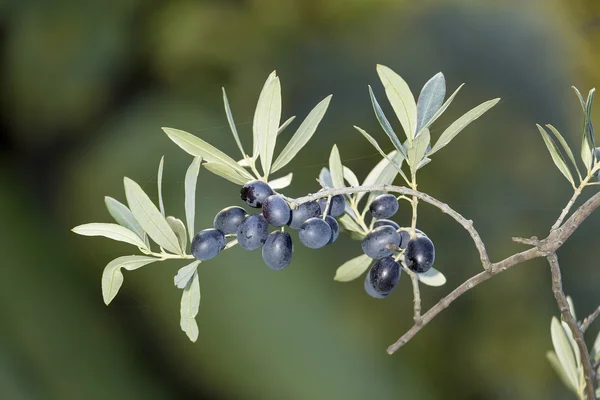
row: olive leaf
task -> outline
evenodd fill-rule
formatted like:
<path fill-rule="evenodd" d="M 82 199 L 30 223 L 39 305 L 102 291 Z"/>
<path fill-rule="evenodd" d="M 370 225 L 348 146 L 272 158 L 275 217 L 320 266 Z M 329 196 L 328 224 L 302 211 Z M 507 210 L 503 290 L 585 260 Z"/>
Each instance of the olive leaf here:
<path fill-rule="evenodd" d="M 267 86 L 263 90 L 259 98 L 255 112 L 253 128 L 254 130 L 254 138 L 258 140 L 258 152 L 260 159 L 263 172 L 265 176 L 269 175 L 281 117 L 281 87 L 279 78 L 275 76 Z"/>
<path fill-rule="evenodd" d="M 343 166 L 343 176 L 345 181 L 351 186 L 360 186 L 358 179 L 354 173 L 351 169 L 345 166 Z"/>
<path fill-rule="evenodd" d="M 435 75 L 423 86 L 417 102 L 417 124 L 416 133 L 420 132 L 427 122 L 431 120 L 435 113 L 439 110 L 443 103 L 446 91 L 445 76 L 440 72 Z"/>
<path fill-rule="evenodd" d="M 544 128 L 537 124 L 536 125 L 549 151 L 551 156 L 554 163 L 562 174 L 566 177 L 569 182 L 574 186 L 574 181 L 570 171 L 563 157 L 558 148 L 547 132 Z"/>
<path fill-rule="evenodd" d="M 426 285 L 435 287 L 444 285 L 446 283 L 446 279 L 444 275 L 439 271 L 434 268 L 430 268 L 427 272 L 423 273 L 417 274 L 419 281 Z"/>
<path fill-rule="evenodd" d="M 184 183 L 185 202 L 185 209 L 186 219 L 189 235 L 190 243 L 193 237 L 195 233 L 195 202 L 197 181 L 202 160 L 202 157 L 195 157 L 186 172 Z"/>
<path fill-rule="evenodd" d="M 431 155 L 433 154 L 445 146 L 468 125 L 475 120 L 480 117 L 500 101 L 500 98 L 496 98 L 485 102 L 470 110 L 454 122 L 447 128 L 443 132 L 438 140 L 427 155 Z"/>
<path fill-rule="evenodd" d="M 426 151 L 430 143 L 430 136 L 429 129 L 426 128 L 420 132 L 418 136 L 414 138 L 412 146 L 408 149 L 407 153 L 409 166 L 410 166 L 412 170 L 416 171 L 418 166 L 425 156 Z"/>
<path fill-rule="evenodd" d="M 371 86 L 368 86 L 371 100 L 374 111 L 378 121 L 386 134 L 387 134 L 395 148 L 406 158 L 407 156 L 406 150 L 393 130 L 389 122 L 383 112 L 372 90 Z"/>
<path fill-rule="evenodd" d="M 324 185 L 329 188 L 333 188 L 333 183 L 332 181 L 331 174 L 328 168 L 324 167 L 323 167 L 320 172 L 319 177 L 319 181 L 320 181 L 322 185 Z"/>
<path fill-rule="evenodd" d="M 115 220 L 118 224 L 130 230 L 138 235 L 142 241 L 146 242 L 146 234 L 139 224 L 135 219 L 129 208 L 112 197 L 106 196 L 105 199 L 105 203 L 109 213 Z"/>
<path fill-rule="evenodd" d="M 202 157 L 205 161 L 210 162 L 217 163 L 228 166 L 242 176 L 250 180 L 254 179 L 252 175 L 242 167 L 233 159 L 215 147 L 194 135 L 181 130 L 170 128 L 162 128 L 171 140 L 186 152 L 194 156 Z"/>
<path fill-rule="evenodd" d="M 330 95 L 317 104 L 304 120 L 296 132 L 281 152 L 273 164 L 272 169 L 272 173 L 277 171 L 289 163 L 306 144 L 311 139 L 325 114 L 331 101 L 332 95 Z"/>
<path fill-rule="evenodd" d="M 200 261 L 196 260 L 191 263 L 179 269 L 174 279 L 174 283 L 176 287 L 180 289 L 184 289 L 187 285 L 196 271 Z"/>
<path fill-rule="evenodd" d="M 388 156 L 381 148 L 378 144 L 376 140 L 372 137 L 364 130 L 356 126 L 354 126 L 371 144 L 397 171 L 408 184 L 409 181 L 405 174 L 401 168 L 402 160 L 396 162 L 390 158 Z M 396 154 L 401 154 L 397 152 Z"/>
<path fill-rule="evenodd" d="M 180 312 L 181 316 L 180 323 L 181 328 L 192 342 L 196 341 L 199 333 L 197 324 L 195 318 L 197 316 L 201 297 L 198 274 L 197 269 L 193 274 L 192 278 L 188 281 L 183 291 L 181 301 Z"/>
<path fill-rule="evenodd" d="M 579 393 L 578 388 L 574 387 L 570 379 L 565 370 L 558 359 L 556 353 L 553 351 L 549 351 L 545 354 L 550 364 L 566 387 L 573 392 L 578 395 Z"/>
<path fill-rule="evenodd" d="M 276 190 L 283 189 L 289 186 L 292 182 L 293 177 L 293 173 L 290 173 L 284 176 L 273 180 L 269 182 L 268 183 L 271 188 L 272 189 Z"/>
<path fill-rule="evenodd" d="M 338 221 L 346 231 L 354 232 L 364 237 L 364 231 L 360 226 L 351 216 L 347 214 L 343 214 L 338 220 Z"/>
<path fill-rule="evenodd" d="M 239 137 L 232 113 L 226 93 L 224 86 L 222 89 L 224 106 L 228 122 L 229 125 L 237 145 L 243 157 L 247 154 L 245 152 L 242 144 Z"/>
<path fill-rule="evenodd" d="M 84 236 L 102 236 L 117 241 L 128 243 L 143 249 L 147 249 L 146 243 L 134 232 L 120 225 L 111 223 L 89 223 L 74 227 L 72 231 L 77 234 Z"/>
<path fill-rule="evenodd" d="M 394 180 L 398 173 L 393 164 L 388 161 L 388 159 L 401 164 L 402 156 L 395 150 L 386 155 L 387 157 L 382 158 L 369 173 L 363 182 L 362 186 L 368 186 L 378 184 L 391 184 Z M 357 193 L 357 202 L 361 200 L 368 192 Z"/>
<path fill-rule="evenodd" d="M 181 220 L 172 216 L 168 216 L 166 219 L 171 228 L 175 234 L 178 240 L 181 249 L 185 252 L 187 244 L 187 237 L 186 230 L 185 226 Z M 190 236 L 193 236 L 193 233 L 190 233 Z"/>
<path fill-rule="evenodd" d="M 329 169 L 333 185 L 333 188 L 343 188 L 344 186 L 343 168 L 340 155 L 336 144 L 332 148 L 329 159 Z"/>
<path fill-rule="evenodd" d="M 588 94 L 587 100 L 585 104 L 584 119 L 581 152 L 581 157 L 587 170 L 590 171 L 594 163 L 595 149 L 595 142 L 594 133 L 591 116 L 593 100 L 594 100 L 595 89 L 591 89 Z"/>
<path fill-rule="evenodd" d="M 258 111 L 258 107 L 256 108 L 254 117 L 253 122 L 253 154 L 254 159 L 257 159 L 259 155 L 260 131 L 256 125 L 257 121 L 257 117 L 256 112 Z M 273 71 L 268 77 L 264 84 L 260 94 L 259 93 L 259 98 L 257 104 L 261 102 L 261 100 L 266 94 L 267 89 L 272 82 L 276 77 L 276 71 Z"/>
<path fill-rule="evenodd" d="M 164 164 L 164 156 L 162 156 L 160 161 L 159 164 L 157 178 L 157 182 L 158 194 L 159 204 L 160 210 L 162 215 L 165 216 L 165 211 L 163 202 L 162 191 L 162 180 Z"/>
<path fill-rule="evenodd" d="M 278 128 L 277 134 L 278 136 L 282 134 L 289 125 L 295 120 L 296 116 L 293 116 L 289 118 Z"/>
<path fill-rule="evenodd" d="M 164 249 L 173 253 L 179 254 L 183 254 L 177 238 L 175 234 L 163 216 L 147 195 L 138 184 L 125 176 L 124 181 L 126 196 L 130 208 L 133 215 L 147 234 L 160 246 Z"/>
<path fill-rule="evenodd" d="M 424 129 L 429 128 L 446 110 L 450 105 L 460 90 L 464 85 L 465 84 L 461 84 L 453 93 L 442 105 L 426 123 L 422 126 L 417 134 Z"/>
<path fill-rule="evenodd" d="M 103 272 L 101 282 L 102 292 L 104 303 L 107 305 L 114 299 L 122 285 L 124 280 L 123 274 L 121 271 L 123 268 L 130 271 L 137 269 L 153 262 L 160 261 L 160 259 L 152 257 L 132 255 L 120 257 L 107 264 Z"/>
<path fill-rule="evenodd" d="M 554 349 L 558 360 L 567 377 L 571 387 L 576 391 L 577 391 L 579 381 L 574 353 L 563 327 L 556 317 L 553 317 L 551 323 L 551 336 Z"/>
<path fill-rule="evenodd" d="M 254 179 L 242 176 L 238 174 L 236 170 L 224 164 L 212 162 L 206 162 L 203 164 L 206 169 L 214 174 L 223 178 L 231 182 L 239 185 L 243 185 L 249 181 Z"/>
<path fill-rule="evenodd" d="M 582 178 L 573 154 L 570 148 L 565 140 L 558 130 L 553 126 L 547 123 L 546 127 L 549 128 L 561 145 L 572 163 L 579 177 L 580 182 Z"/>
<path fill-rule="evenodd" d="M 381 65 L 377 65 L 377 72 L 384 87 L 389 101 L 407 136 L 409 143 L 412 143 L 412 138 L 414 137 L 417 123 L 417 108 L 414 97 L 407 83 L 401 77 L 388 67 Z"/>
<path fill-rule="evenodd" d="M 576 94 L 576 95 L 578 98 L 582 107 L 582 109 L 585 113 L 586 109 L 586 102 L 583 97 L 579 90 L 574 86 L 570 87 L 573 89 Z"/>
<path fill-rule="evenodd" d="M 334 280 L 341 282 L 346 282 L 351 281 L 359 277 L 367 270 L 372 261 L 372 259 L 366 255 L 363 254 L 348 261 L 343 264 L 337 268 L 334 278 Z"/>

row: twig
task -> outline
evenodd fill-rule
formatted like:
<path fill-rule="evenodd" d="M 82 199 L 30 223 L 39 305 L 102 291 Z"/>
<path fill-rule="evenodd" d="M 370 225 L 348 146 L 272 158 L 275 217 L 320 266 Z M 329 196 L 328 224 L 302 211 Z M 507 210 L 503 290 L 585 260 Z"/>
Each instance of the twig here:
<path fill-rule="evenodd" d="M 407 269 L 406 270 L 410 277 L 412 282 L 413 293 L 414 301 L 414 317 L 413 315 L 415 325 L 419 326 L 422 322 L 421 317 L 421 299 L 420 295 L 419 282 L 417 274 Z"/>
<path fill-rule="evenodd" d="M 581 326 L 581 331 L 584 333 L 594 321 L 599 315 L 600 317 L 600 306 L 598 306 L 598 308 L 587 317 L 583 320 L 583 322 Z"/>
<path fill-rule="evenodd" d="M 593 372 L 588 350 L 584 340 L 582 331 L 578 325 L 576 320 L 572 314 L 565 294 L 563 290 L 560 267 L 556 253 L 552 253 L 546 257 L 551 268 L 552 280 L 552 289 L 561 313 L 562 318 L 568 325 L 572 333 L 579 350 L 581 357 L 580 357 L 584 372 L 585 387 L 586 391 L 586 396 L 588 400 L 595 400 L 593 377 Z"/>

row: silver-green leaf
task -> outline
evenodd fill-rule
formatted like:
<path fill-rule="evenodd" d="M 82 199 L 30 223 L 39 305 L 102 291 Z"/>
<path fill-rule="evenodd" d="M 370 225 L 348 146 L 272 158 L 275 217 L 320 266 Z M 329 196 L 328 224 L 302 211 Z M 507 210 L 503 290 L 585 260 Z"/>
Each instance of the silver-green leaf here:
<path fill-rule="evenodd" d="M 178 240 L 181 249 L 185 251 L 187 244 L 187 235 L 185 226 L 181 220 L 172 216 L 168 216 L 166 219 L 171 228 L 175 234 Z M 193 233 L 190 234 L 193 236 Z"/>
<path fill-rule="evenodd" d="M 311 139 L 327 110 L 332 96 L 330 95 L 316 105 L 308 115 L 277 158 L 272 167 L 272 172 L 276 171 L 288 164 L 307 143 Z"/>
<path fill-rule="evenodd" d="M 333 188 L 333 183 L 329 169 L 325 167 L 323 167 L 320 172 L 319 177 L 319 179 L 322 185 L 324 185 L 329 188 Z"/>
<path fill-rule="evenodd" d="M 413 145 L 407 150 L 408 160 L 409 164 L 412 170 L 416 171 L 418 168 L 418 166 L 424 158 L 427 148 L 430 143 L 430 134 L 429 129 L 423 129 L 419 134 L 413 141 Z"/>
<path fill-rule="evenodd" d="M 199 172 L 202 160 L 202 157 L 195 157 L 186 172 L 184 185 L 185 199 L 185 209 L 186 219 L 189 235 L 190 243 L 195 233 L 195 207 L 196 189 Z"/>
<path fill-rule="evenodd" d="M 401 169 L 402 159 L 400 162 L 396 162 L 390 158 L 388 156 L 381 148 L 378 144 L 376 140 L 372 137 L 364 130 L 356 126 L 354 126 L 371 144 L 397 171 L 403 178 L 406 182 L 410 182 L 409 181 L 405 174 Z M 397 152 L 396 154 L 401 154 Z"/>
<path fill-rule="evenodd" d="M 549 151 L 551 156 L 554 163 L 562 174 L 566 177 L 569 182 L 574 186 L 574 181 L 570 171 L 563 157 L 558 148 L 545 129 L 539 125 L 536 125 Z"/>
<path fill-rule="evenodd" d="M 282 134 L 289 125 L 295 120 L 296 116 L 293 116 L 289 118 L 279 127 L 277 134 L 278 136 Z"/>
<path fill-rule="evenodd" d="M 258 121 L 256 113 L 258 111 L 258 107 L 255 112 L 253 123 L 253 152 L 252 156 L 257 160 L 259 155 L 260 132 L 258 126 L 256 125 Z M 264 84 L 260 94 L 257 104 L 260 103 L 262 98 L 266 95 L 267 89 L 272 82 L 276 77 L 276 71 L 273 71 L 268 77 Z"/>
<path fill-rule="evenodd" d="M 101 282 L 102 292 L 104 303 L 107 305 L 114 299 L 122 285 L 124 280 L 123 274 L 121 271 L 123 268 L 130 271 L 134 270 L 146 265 L 161 260 L 153 257 L 141 256 L 133 255 L 120 257 L 110 262 L 104 269 Z"/>
<path fill-rule="evenodd" d="M 430 268 L 427 272 L 423 273 L 417 274 L 419 281 L 426 285 L 435 287 L 444 285 L 446 283 L 446 279 L 444 275 L 439 271 L 434 268 Z"/>
<path fill-rule="evenodd" d="M 224 86 L 222 89 L 224 106 L 228 122 L 229 125 L 237 145 L 243 157 L 245 157 L 246 154 L 243 147 L 239 137 L 232 113 L 226 93 Z"/>
<path fill-rule="evenodd" d="M 446 110 L 450 105 L 460 90 L 464 85 L 465 84 L 461 84 L 453 93 L 443 104 L 427 122 L 421 127 L 419 131 L 423 131 L 422 130 L 430 127 Z M 417 134 L 419 133 L 418 131 Z"/>
<path fill-rule="evenodd" d="M 343 176 L 346 182 L 351 186 L 358 186 L 360 185 L 358 179 L 354 173 L 351 169 L 345 166 L 343 166 Z"/>
<path fill-rule="evenodd" d="M 123 204 L 112 197 L 106 196 L 105 199 L 105 203 L 109 213 L 115 220 L 118 224 L 134 232 L 145 242 L 146 238 L 146 234 L 132 214 L 128 207 Z"/>
<path fill-rule="evenodd" d="M 417 123 L 417 108 L 414 97 L 407 83 L 401 77 L 388 67 L 381 65 L 377 65 L 377 72 L 384 87 L 389 101 L 402 126 L 409 141 L 412 142 L 412 138 L 414 137 Z"/>
<path fill-rule="evenodd" d="M 423 86 L 417 102 L 417 125 L 416 132 L 420 132 L 427 122 L 429 122 L 442 105 L 444 100 L 446 89 L 446 85 L 444 75 L 440 72 L 435 75 Z"/>
<path fill-rule="evenodd" d="M 572 86 L 572 88 L 576 94 L 580 102 L 581 107 L 584 112 L 586 111 L 586 102 L 578 89 L 574 86 Z"/>
<path fill-rule="evenodd" d="M 180 289 L 184 289 L 195 273 L 200 262 L 199 260 L 196 260 L 191 263 L 179 269 L 174 279 L 174 283 L 176 287 Z"/>
<path fill-rule="evenodd" d="M 342 226 L 345 230 L 357 233 L 358 234 L 363 236 L 365 235 L 364 231 L 361 227 L 351 216 L 347 214 L 343 214 L 338 220 L 338 221 Z"/>
<path fill-rule="evenodd" d="M 329 159 L 329 169 L 331 176 L 334 189 L 335 188 L 342 188 L 345 186 L 344 183 L 343 168 L 340 155 L 336 144 L 332 148 Z"/>
<path fill-rule="evenodd" d="M 165 216 L 165 210 L 163 201 L 162 190 L 162 182 L 164 163 L 164 156 L 162 156 L 160 161 L 159 164 L 157 176 L 158 200 L 159 198 L 159 207 L 162 215 Z"/>
<path fill-rule="evenodd" d="M 292 182 L 293 177 L 293 173 L 290 173 L 284 176 L 273 180 L 269 182 L 268 183 L 271 188 L 271 189 L 278 190 L 283 189 L 289 186 Z"/>
<path fill-rule="evenodd" d="M 74 233 L 85 236 L 102 236 L 117 241 L 128 243 L 143 249 L 147 249 L 147 247 L 143 240 L 134 232 L 120 225 L 111 223 L 89 223 L 87 224 L 79 225 L 72 229 Z"/>
<path fill-rule="evenodd" d="M 219 163 L 211 162 L 206 162 L 202 165 L 209 171 L 235 184 L 242 185 L 253 179 L 251 178 L 249 179 L 237 173 L 237 171 L 227 165 Z"/>
<path fill-rule="evenodd" d="M 553 351 L 548 351 L 546 354 L 547 359 L 565 386 L 576 394 L 578 394 L 578 388 L 574 387 L 557 357 L 556 353 Z"/>
<path fill-rule="evenodd" d="M 269 175 L 279 127 L 281 118 L 281 88 L 279 78 L 275 77 L 264 90 L 259 99 L 255 113 L 253 129 L 255 128 L 254 137 L 258 139 L 258 151 L 260 158 L 262 169 L 265 176 Z"/>
<path fill-rule="evenodd" d="M 567 143 L 563 137 L 557 129 L 553 126 L 549 124 L 546 125 L 554 135 L 561 145 L 572 163 L 578 175 L 580 180 L 582 179 L 581 175 L 576 163 L 574 155 Z"/>
<path fill-rule="evenodd" d="M 469 124 L 480 117 L 500 101 L 500 98 L 487 101 L 472 109 L 466 113 L 450 125 L 442 134 L 431 150 L 427 155 L 431 155 L 445 146 Z"/>
<path fill-rule="evenodd" d="M 382 158 L 369 173 L 363 182 L 363 186 L 368 186 L 381 183 L 386 184 L 391 184 L 397 175 L 397 170 L 388 159 L 401 164 L 402 156 L 395 150 L 386 155 L 387 157 Z M 368 192 L 357 193 L 357 202 L 361 200 Z"/>
<path fill-rule="evenodd" d="M 253 179 L 252 175 L 242 167 L 233 159 L 213 146 L 196 136 L 181 130 L 170 128 L 162 128 L 172 141 L 188 153 L 194 156 L 202 157 L 205 161 L 223 164 L 228 166 L 233 169 L 242 176 L 246 177 L 250 180 Z"/>
<path fill-rule="evenodd" d="M 336 271 L 335 275 L 334 280 L 341 282 L 346 282 L 351 281 L 359 277 L 367 270 L 372 261 L 368 256 L 363 254 L 348 261 L 341 265 Z"/>
<path fill-rule="evenodd" d="M 578 388 L 578 377 L 575 357 L 569 341 L 563 327 L 556 317 L 553 317 L 551 324 L 551 336 L 553 345 L 558 359 L 573 388 Z"/>
<path fill-rule="evenodd" d="M 594 133 L 591 116 L 593 100 L 594 100 L 595 89 L 591 89 L 588 94 L 585 108 L 581 152 L 581 157 L 587 170 L 590 171 L 594 163 L 595 147 L 595 142 Z"/>
<path fill-rule="evenodd" d="M 164 249 L 173 253 L 179 254 L 183 254 L 177 238 L 175 234 L 163 216 L 147 195 L 138 184 L 125 176 L 124 181 L 126 196 L 130 208 L 135 218 L 150 237 L 160 246 Z"/>
<path fill-rule="evenodd" d="M 405 157 L 407 156 L 406 150 L 393 130 L 389 122 L 383 112 L 372 90 L 371 86 L 368 86 L 370 96 L 373 108 L 377 119 L 386 134 L 387 134 L 395 148 Z"/>
<path fill-rule="evenodd" d="M 182 294 L 180 312 L 181 316 L 180 323 L 181 328 L 193 343 L 197 340 L 199 332 L 195 318 L 198 314 L 200 301 L 201 297 L 198 274 L 197 269 L 186 285 Z"/>

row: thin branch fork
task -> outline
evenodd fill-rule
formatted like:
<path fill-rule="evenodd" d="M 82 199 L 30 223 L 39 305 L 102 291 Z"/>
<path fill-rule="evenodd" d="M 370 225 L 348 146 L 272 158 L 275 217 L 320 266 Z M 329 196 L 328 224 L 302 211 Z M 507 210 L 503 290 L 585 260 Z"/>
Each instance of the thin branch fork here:
<path fill-rule="evenodd" d="M 583 320 L 581 327 L 581 330 L 584 334 L 589 327 L 600 314 L 600 306 L 598 306 L 596 310 Z"/>
<path fill-rule="evenodd" d="M 588 400 L 595 400 L 593 377 L 594 375 L 588 350 L 584 340 L 583 333 L 571 311 L 565 294 L 562 287 L 562 280 L 560 268 L 556 253 L 551 253 L 547 258 L 551 270 L 552 280 L 552 290 L 555 297 L 561 313 L 562 320 L 566 322 L 572 333 L 579 350 L 581 357 L 580 357 L 584 372 L 586 396 Z"/>

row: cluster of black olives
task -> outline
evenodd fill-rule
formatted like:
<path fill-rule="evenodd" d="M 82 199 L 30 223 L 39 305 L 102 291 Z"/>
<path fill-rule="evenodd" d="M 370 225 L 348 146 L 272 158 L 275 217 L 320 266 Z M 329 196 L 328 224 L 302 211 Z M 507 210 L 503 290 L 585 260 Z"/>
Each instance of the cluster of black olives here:
<path fill-rule="evenodd" d="M 286 225 L 298 231 L 300 241 L 307 247 L 317 249 L 334 242 L 339 237 L 339 226 L 336 218 L 344 213 L 346 203 L 342 195 L 331 197 L 327 215 L 323 219 L 327 206 L 327 198 L 304 203 L 292 210 L 284 198 L 274 192 L 267 183 L 260 181 L 253 181 L 244 185 L 241 190 L 241 198 L 249 207 L 261 209 L 262 213 L 248 215 L 243 208 L 236 206 L 228 207 L 220 211 L 214 219 L 214 228 L 202 230 L 195 235 L 192 242 L 192 253 L 195 258 L 203 261 L 215 257 L 226 245 L 225 235 L 236 235 L 239 246 L 246 250 L 255 250 L 262 247 L 262 256 L 265 263 L 273 270 L 281 270 L 291 263 L 293 247 L 291 236 L 283 230 L 275 230 L 269 234 L 269 225 L 280 228 Z"/>
<path fill-rule="evenodd" d="M 364 284 L 366 292 L 374 298 L 383 298 L 388 296 L 396 286 L 400 278 L 401 268 L 399 261 L 403 259 L 404 265 L 410 270 L 416 273 L 425 273 L 432 267 L 435 257 L 435 250 L 432 241 L 421 231 L 416 228 L 412 236 L 410 228 L 401 228 L 396 222 L 389 220 L 398 210 L 399 206 L 397 198 L 390 194 L 381 194 L 374 199 L 370 205 L 369 210 L 375 221 L 373 228 L 362 240 L 362 250 L 369 257 L 377 260 L 367 273 Z"/>

